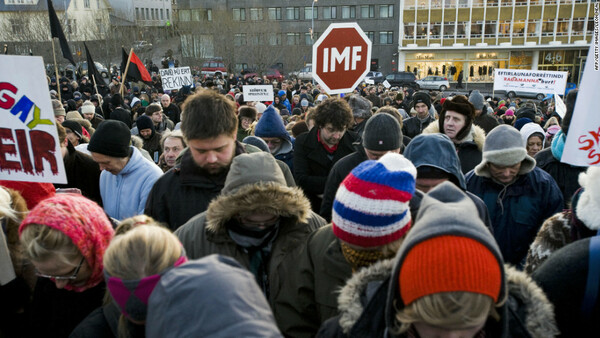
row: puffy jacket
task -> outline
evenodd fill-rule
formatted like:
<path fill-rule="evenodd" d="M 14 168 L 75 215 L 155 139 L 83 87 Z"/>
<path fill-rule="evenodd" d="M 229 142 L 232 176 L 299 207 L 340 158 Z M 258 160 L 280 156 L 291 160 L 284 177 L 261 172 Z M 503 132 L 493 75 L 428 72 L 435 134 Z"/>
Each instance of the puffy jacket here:
<path fill-rule="evenodd" d="M 403 121 L 402 131 L 404 135 L 413 138 L 418 135 L 422 133 L 423 131 L 430 123 L 436 120 L 429 114 L 426 119 L 422 121 L 416 116 L 410 118 Z"/>

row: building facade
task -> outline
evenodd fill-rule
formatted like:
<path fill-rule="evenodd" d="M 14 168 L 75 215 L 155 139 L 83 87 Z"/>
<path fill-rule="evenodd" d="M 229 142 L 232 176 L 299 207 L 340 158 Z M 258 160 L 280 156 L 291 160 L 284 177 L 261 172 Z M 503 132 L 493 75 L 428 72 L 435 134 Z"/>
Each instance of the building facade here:
<path fill-rule="evenodd" d="M 285 2 L 273 0 L 254 1 L 250 0 L 228 1 L 180 0 L 177 3 L 177 30 L 180 36 L 183 57 L 191 60 L 218 57 L 223 58 L 229 65 L 231 70 L 238 71 L 246 67 L 259 68 L 275 64 L 282 64 L 286 72 L 296 70 L 306 64 L 311 63 L 312 45 L 329 24 L 336 22 L 357 22 L 372 41 L 372 69 L 386 73 L 396 70 L 399 32 L 400 6 L 398 0 L 350 1 L 320 0 L 297 2 Z"/>
<path fill-rule="evenodd" d="M 110 3 L 113 9 L 113 15 L 122 20 L 134 23 L 138 26 L 143 26 L 160 27 L 169 25 L 172 19 L 172 0 L 109 0 Z"/>
<path fill-rule="evenodd" d="M 428 75 L 442 75 L 455 82 L 461 69 L 467 82 L 493 82 L 494 68 L 553 70 L 570 72 L 568 82 L 579 83 L 592 37 L 594 22 L 593 0 L 400 0 L 402 8 L 400 15 L 401 27 L 398 60 L 399 69 L 414 72 L 418 79 Z"/>

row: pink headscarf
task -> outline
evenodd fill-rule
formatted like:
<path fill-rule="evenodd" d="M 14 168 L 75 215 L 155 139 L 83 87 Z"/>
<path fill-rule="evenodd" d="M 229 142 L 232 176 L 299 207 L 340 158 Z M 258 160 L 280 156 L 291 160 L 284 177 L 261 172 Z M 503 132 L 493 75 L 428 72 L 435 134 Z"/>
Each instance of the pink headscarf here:
<path fill-rule="evenodd" d="M 20 226 L 19 236 L 28 225 L 33 224 L 45 225 L 62 232 L 70 238 L 86 260 L 92 272 L 90 277 L 84 286 L 78 287 L 70 285 L 65 286 L 65 289 L 78 292 L 84 291 L 97 285 L 103 281 L 103 255 L 114 234 L 112 226 L 103 209 L 94 202 L 80 195 L 64 193 L 56 195 L 41 202 L 29 213 Z"/>

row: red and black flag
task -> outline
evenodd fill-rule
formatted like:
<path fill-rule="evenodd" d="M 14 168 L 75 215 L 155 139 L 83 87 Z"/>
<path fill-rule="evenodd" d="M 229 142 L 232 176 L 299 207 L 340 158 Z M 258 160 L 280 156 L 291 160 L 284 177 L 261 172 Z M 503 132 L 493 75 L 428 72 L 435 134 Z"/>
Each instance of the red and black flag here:
<path fill-rule="evenodd" d="M 66 39 L 58 18 L 54 8 L 51 0 L 47 0 L 47 3 L 49 14 L 51 33 L 51 37 L 55 39 L 55 37 L 59 39 L 60 45 L 62 51 L 63 57 L 71 62 L 75 67 L 76 64 L 71 53 L 68 43 Z"/>
<path fill-rule="evenodd" d="M 131 57 L 129 67 L 127 71 L 127 75 L 123 81 L 131 81 L 136 82 L 141 81 L 151 85 L 152 79 L 148 71 L 142 62 L 132 50 Z M 124 73 L 127 63 L 129 57 L 125 50 L 122 47 L 122 54 L 121 73 Z"/>
<path fill-rule="evenodd" d="M 92 84 L 94 83 L 93 80 L 97 81 L 96 82 L 96 85 L 98 88 L 107 86 L 106 85 L 106 83 L 100 72 L 98 70 L 92 58 L 87 46 L 85 42 L 84 41 L 84 45 L 86 53 L 86 57 L 88 76 L 89 77 Z M 94 79 L 91 79 L 93 75 Z"/>

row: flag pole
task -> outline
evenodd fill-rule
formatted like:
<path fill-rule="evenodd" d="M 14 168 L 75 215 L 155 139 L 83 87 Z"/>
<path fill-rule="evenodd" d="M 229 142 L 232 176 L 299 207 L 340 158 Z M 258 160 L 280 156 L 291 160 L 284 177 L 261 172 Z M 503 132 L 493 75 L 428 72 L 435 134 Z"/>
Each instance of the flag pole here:
<path fill-rule="evenodd" d="M 54 64 L 55 68 L 55 72 L 57 87 L 58 99 L 61 103 L 62 105 L 61 92 L 60 83 L 58 73 L 58 68 L 55 53 L 54 38 L 51 38 L 52 48 L 53 52 Z"/>
<path fill-rule="evenodd" d="M 128 69 L 130 64 L 132 54 L 134 50 L 135 49 L 131 48 L 130 51 L 125 69 L 124 74 L 122 74 L 121 88 L 121 95 L 123 98 L 124 94 L 124 82 L 126 81 L 126 77 L 128 73 Z"/>
<path fill-rule="evenodd" d="M 94 82 L 94 87 L 96 91 L 96 95 L 100 95 L 98 91 L 96 82 L 95 77 L 95 75 L 94 74 L 90 75 L 92 76 L 93 84 Z M 99 104 L 99 106 L 104 117 L 104 112 L 101 104 Z M 101 102 L 99 101 L 98 101 L 99 103 Z M 89 71 L 89 66 L 88 69 Z"/>

